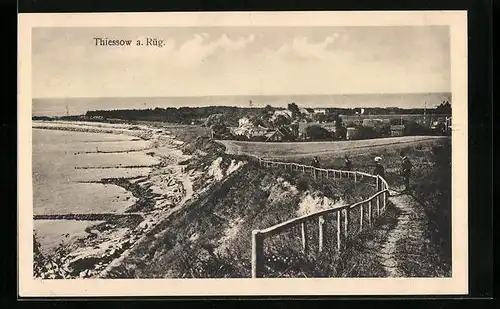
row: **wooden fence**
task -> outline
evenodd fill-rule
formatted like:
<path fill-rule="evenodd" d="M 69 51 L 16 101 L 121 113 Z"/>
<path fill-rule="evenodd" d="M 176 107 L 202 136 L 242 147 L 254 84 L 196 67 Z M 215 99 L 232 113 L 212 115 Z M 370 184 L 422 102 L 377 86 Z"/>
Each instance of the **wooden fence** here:
<path fill-rule="evenodd" d="M 302 249 L 305 254 L 309 250 L 310 244 L 308 244 L 308 224 L 318 224 L 318 245 L 317 247 L 320 252 L 324 249 L 324 236 L 326 216 L 331 214 L 335 215 L 336 225 L 336 240 L 335 240 L 337 251 L 345 247 L 350 233 L 357 234 L 367 227 L 372 226 L 373 221 L 385 211 L 389 192 L 389 188 L 387 182 L 381 177 L 358 171 L 347 171 L 332 169 L 325 169 L 293 163 L 271 161 L 255 158 L 259 163 L 260 166 L 268 168 L 283 168 L 288 170 L 297 171 L 304 173 L 309 173 L 315 178 L 340 179 L 351 179 L 355 182 L 367 178 L 373 180 L 378 192 L 365 200 L 349 205 L 323 210 L 317 212 L 292 219 L 265 229 L 252 231 L 252 278 L 261 277 L 264 269 L 264 243 L 266 239 L 288 231 L 300 225 L 300 229 L 302 244 Z M 359 220 L 355 219 L 351 215 L 359 211 Z M 357 229 L 353 231 L 353 226 L 354 220 L 358 223 Z"/>

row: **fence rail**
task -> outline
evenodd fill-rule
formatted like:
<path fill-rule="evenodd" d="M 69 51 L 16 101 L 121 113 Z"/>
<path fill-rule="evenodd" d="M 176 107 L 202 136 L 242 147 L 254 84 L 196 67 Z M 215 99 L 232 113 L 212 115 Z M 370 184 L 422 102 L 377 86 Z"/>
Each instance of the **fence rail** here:
<path fill-rule="evenodd" d="M 295 163 L 264 160 L 258 157 L 250 156 L 257 161 L 261 167 L 272 168 L 278 167 L 298 171 L 304 173 L 309 173 L 315 178 L 338 179 L 351 179 L 355 182 L 365 178 L 369 178 L 373 180 L 378 192 L 367 199 L 356 203 L 319 211 L 314 213 L 295 218 L 264 229 L 256 230 L 252 230 L 252 278 L 262 277 L 264 266 L 264 243 L 267 238 L 280 234 L 300 225 L 300 228 L 303 252 L 306 253 L 309 247 L 307 233 L 307 224 L 318 224 L 318 250 L 322 252 L 324 245 L 325 216 L 335 214 L 337 227 L 336 234 L 336 246 L 338 251 L 345 247 L 350 233 L 353 228 L 353 217 L 351 216 L 355 210 L 359 209 L 359 227 L 354 233 L 359 233 L 365 228 L 371 226 L 374 220 L 378 217 L 386 210 L 387 200 L 389 189 L 387 182 L 380 176 L 357 171 L 349 171 L 333 169 L 324 169 Z"/>

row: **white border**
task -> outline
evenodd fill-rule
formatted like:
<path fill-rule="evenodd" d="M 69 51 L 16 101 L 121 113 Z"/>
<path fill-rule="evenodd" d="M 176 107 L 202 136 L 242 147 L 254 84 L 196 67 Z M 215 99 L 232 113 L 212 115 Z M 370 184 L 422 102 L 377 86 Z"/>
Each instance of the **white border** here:
<path fill-rule="evenodd" d="M 383 295 L 468 294 L 468 270 L 467 157 L 468 153 L 467 138 L 467 11 L 328 12 L 317 12 L 262 12 L 148 13 L 66 14 L 19 14 L 18 67 L 19 72 L 18 103 L 18 203 L 19 295 L 23 297 L 36 296 L 172 296 L 283 295 Z M 32 274 L 32 233 L 33 229 L 31 143 L 31 27 L 158 27 L 230 26 L 386 26 L 391 25 L 449 25 L 451 41 L 451 84 L 453 107 L 452 165 L 452 197 L 452 278 L 368 279 L 363 278 L 329 279 L 129 279 L 99 280 L 95 279 L 71 280 L 34 280 Z"/>

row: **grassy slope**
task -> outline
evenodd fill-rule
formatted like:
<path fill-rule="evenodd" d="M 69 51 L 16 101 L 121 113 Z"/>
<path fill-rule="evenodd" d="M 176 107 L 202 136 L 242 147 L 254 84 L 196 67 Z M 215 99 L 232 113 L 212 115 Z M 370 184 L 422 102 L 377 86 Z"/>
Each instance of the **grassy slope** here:
<path fill-rule="evenodd" d="M 365 195 L 373 193 L 372 187 L 367 184 L 358 184 L 355 188 L 342 182 L 335 183 L 319 181 L 315 182 L 309 177 L 304 177 L 279 170 L 272 171 L 259 169 L 249 164 L 236 176 L 232 177 L 213 191 L 207 197 L 202 197 L 193 204 L 172 216 L 157 229 L 158 233 L 132 256 L 128 257 L 122 267 L 115 270 L 115 276 L 142 277 L 250 277 L 251 230 L 268 227 L 295 217 L 302 192 L 315 190 L 319 188 L 328 196 L 344 196 L 349 203 L 360 199 Z M 293 233 L 266 241 L 266 256 L 271 257 L 277 255 L 294 257 L 292 264 L 308 265 L 307 260 L 301 259 L 298 253 L 300 247 L 297 230 Z M 283 272 L 282 265 L 269 261 L 269 275 Z M 279 178 L 289 181 L 292 186 L 296 186 L 299 192 L 295 195 Z M 311 237 L 315 234 L 314 229 L 315 224 L 312 224 Z M 293 269 L 289 269 L 288 273 L 293 273 Z M 230 237 L 226 236 L 231 229 Z M 236 228 L 230 228 L 235 223 Z"/>

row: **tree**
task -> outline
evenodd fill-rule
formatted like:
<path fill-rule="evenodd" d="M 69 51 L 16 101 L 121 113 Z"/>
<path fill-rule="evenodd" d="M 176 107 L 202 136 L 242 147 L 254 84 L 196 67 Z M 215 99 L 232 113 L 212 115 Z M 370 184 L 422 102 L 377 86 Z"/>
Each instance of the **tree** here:
<path fill-rule="evenodd" d="M 266 116 L 270 114 L 273 114 L 275 110 L 271 105 L 267 105 L 262 109 L 262 113 L 265 117 Z"/>
<path fill-rule="evenodd" d="M 298 106 L 293 102 L 289 104 L 288 105 L 288 110 L 292 113 L 292 117 L 295 118 L 299 116 L 300 114 L 300 110 Z"/>
<path fill-rule="evenodd" d="M 404 129 L 404 135 L 428 135 L 432 133 L 431 129 L 418 123 L 414 121 L 406 121 Z"/>
<path fill-rule="evenodd" d="M 275 122 L 274 120 L 274 125 L 275 127 L 279 127 L 286 126 L 291 124 L 291 119 L 283 115 L 278 115 L 276 118 Z"/>
<path fill-rule="evenodd" d="M 213 133 L 215 138 L 220 138 L 224 139 L 228 138 L 232 138 L 232 134 L 231 133 L 227 127 L 221 123 L 217 123 L 215 124 L 214 124 L 210 127 Z"/>
<path fill-rule="evenodd" d="M 357 127 L 357 132 L 355 138 L 356 139 L 370 139 L 379 137 L 379 135 L 374 128 L 366 126 L 361 126 Z"/>
<path fill-rule="evenodd" d="M 452 112 L 451 107 L 451 103 L 450 105 L 449 101 L 443 101 L 440 105 L 436 107 L 436 113 L 439 114 L 451 114 Z"/>
<path fill-rule="evenodd" d="M 208 127 L 210 127 L 214 125 L 215 124 L 223 124 L 224 116 L 223 114 L 211 114 L 213 115 L 208 116 L 205 122 L 205 126 Z"/>
<path fill-rule="evenodd" d="M 318 125 L 313 125 L 306 128 L 306 132 L 307 136 L 314 140 L 322 140 L 331 138 L 332 136 L 331 132 L 322 127 Z"/>
<path fill-rule="evenodd" d="M 338 113 L 335 116 L 335 138 L 338 139 L 345 139 L 347 134 L 347 130 L 343 123 L 342 119 Z"/>

